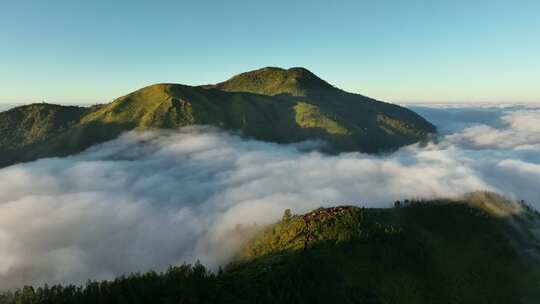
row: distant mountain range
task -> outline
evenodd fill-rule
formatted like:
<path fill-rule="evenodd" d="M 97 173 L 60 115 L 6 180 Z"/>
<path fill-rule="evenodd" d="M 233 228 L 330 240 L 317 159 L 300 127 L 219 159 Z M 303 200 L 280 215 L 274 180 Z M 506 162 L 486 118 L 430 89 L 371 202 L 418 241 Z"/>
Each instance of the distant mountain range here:
<path fill-rule="evenodd" d="M 357 151 L 371 153 L 394 150 L 400 147 L 427 139 L 430 133 L 437 131 L 433 125 L 412 111 L 399 106 L 379 101 L 357 94 L 349 93 L 334 87 L 304 68 L 285 69 L 269 67 L 238 75 L 217 85 L 191 86 L 176 84 L 158 84 L 149 86 L 119 98 L 108 104 L 87 107 L 63 106 L 43 103 L 22 106 L 0 113 L 0 167 L 44 157 L 63 156 L 78 152 L 94 144 L 113 139 L 124 131 L 160 128 L 172 129 L 184 126 L 198 124 L 212 125 L 231 130 L 238 130 L 246 136 L 262 140 L 280 143 L 289 143 L 312 139 L 322 139 L 330 144 L 325 149 L 330 152 Z"/>

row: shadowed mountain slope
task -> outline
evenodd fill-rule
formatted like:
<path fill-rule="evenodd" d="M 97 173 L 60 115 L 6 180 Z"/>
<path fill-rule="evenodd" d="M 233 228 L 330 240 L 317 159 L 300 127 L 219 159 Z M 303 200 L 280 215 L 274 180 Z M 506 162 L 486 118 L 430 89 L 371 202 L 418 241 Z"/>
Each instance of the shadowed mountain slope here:
<path fill-rule="evenodd" d="M 283 69 L 277 68 L 265 68 L 238 75 L 227 81 L 216 85 L 194 87 L 177 84 L 158 84 L 149 86 L 119 98 L 108 104 L 87 108 L 62 106 L 46 104 L 35 104 L 16 108 L 0 113 L 0 167 L 19 162 L 33 160 L 41 157 L 62 156 L 80 151 L 94 144 L 115 138 L 123 131 L 161 128 L 172 129 L 195 124 L 206 124 L 239 131 L 246 136 L 279 143 L 289 143 L 312 139 L 321 139 L 328 143 L 327 152 L 358 151 L 370 153 L 393 150 L 402 146 L 424 140 L 436 129 L 431 124 L 415 113 L 407 109 L 336 89 L 304 68 Z"/>

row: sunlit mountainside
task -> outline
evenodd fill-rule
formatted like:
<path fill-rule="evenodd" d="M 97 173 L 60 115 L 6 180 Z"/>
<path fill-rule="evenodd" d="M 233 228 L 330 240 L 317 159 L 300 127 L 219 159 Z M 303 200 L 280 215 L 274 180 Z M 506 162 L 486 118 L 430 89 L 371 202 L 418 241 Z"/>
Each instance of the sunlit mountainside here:
<path fill-rule="evenodd" d="M 429 134 L 435 132 L 434 126 L 411 110 L 356 94 L 349 93 L 334 87 L 304 68 L 266 68 L 241 74 L 219 84 L 195 87 L 177 84 L 158 84 L 146 87 L 119 98 L 108 104 L 89 107 L 62 106 L 49 104 L 34 104 L 19 107 L 0 113 L 0 166 L 37 159 L 42 157 L 63 156 L 80 151 L 94 144 L 109 140 L 128 130 L 143 130 L 159 128 L 171 129 L 191 125 L 212 125 L 227 129 L 240 131 L 246 136 L 262 140 L 284 143 L 321 139 L 329 143 L 327 151 L 351 151 L 376 152 L 393 150 L 402 146 L 427 139 Z"/>

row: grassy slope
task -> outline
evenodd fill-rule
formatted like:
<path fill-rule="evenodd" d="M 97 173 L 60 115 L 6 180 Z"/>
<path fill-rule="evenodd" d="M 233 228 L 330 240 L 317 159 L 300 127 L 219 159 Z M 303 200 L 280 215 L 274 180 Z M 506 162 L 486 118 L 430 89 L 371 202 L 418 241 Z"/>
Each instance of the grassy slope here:
<path fill-rule="evenodd" d="M 19 107 L 0 113 L 0 167 L 22 160 L 34 159 L 43 155 L 38 151 L 43 149 L 41 143 L 49 143 L 52 138 L 69 131 L 76 126 L 83 115 L 92 109 L 70 106 L 62 106 L 42 103 Z"/>
<path fill-rule="evenodd" d="M 2 118 L 0 121 L 0 130 L 5 136 L 0 137 L 0 147 L 9 147 L 13 149 L 23 146 L 37 140 L 41 140 L 49 134 L 69 127 L 76 123 L 84 113 L 85 109 L 81 107 L 67 106 L 61 106 L 43 103 L 33 105 L 15 108 L 5 112 L 1 113 Z"/>
<path fill-rule="evenodd" d="M 246 92 L 264 95 L 268 95 L 272 96 L 286 94 L 294 96 L 306 96 L 317 91 L 322 91 L 335 90 L 335 88 L 309 71 L 303 68 L 292 68 L 287 70 L 274 67 L 268 67 L 261 69 L 243 73 L 235 76 L 224 82 L 211 86 L 225 91 L 236 92 Z"/>
<path fill-rule="evenodd" d="M 0 166 L 51 156 L 62 156 L 83 150 L 93 144 L 112 139 L 127 130 L 143 130 L 151 128 L 174 128 L 195 124 L 207 124 L 240 131 L 246 135 L 263 140 L 285 143 L 318 138 L 326 140 L 331 144 L 329 149 L 335 151 L 355 151 L 374 152 L 392 149 L 425 139 L 428 133 L 434 131 L 433 126 L 416 114 L 404 108 L 376 101 L 359 95 L 346 93 L 333 87 L 306 70 L 297 68 L 286 70 L 271 68 L 242 74 L 226 82 L 215 86 L 197 87 L 174 84 L 161 84 L 149 86 L 117 99 L 109 104 L 89 108 L 71 107 L 43 104 L 24 106 L 0 113 L 0 162 Z"/>
<path fill-rule="evenodd" d="M 336 123 L 343 125 L 351 137 L 355 137 L 355 143 L 342 144 L 342 148 L 356 150 L 360 147 L 373 146 L 382 149 L 390 149 L 417 141 L 424 137 L 426 132 L 435 132 L 435 128 L 428 122 L 414 112 L 392 104 L 381 102 L 365 96 L 349 93 L 334 87 L 304 68 L 292 68 L 287 70 L 279 68 L 268 67 L 238 75 L 213 87 L 230 92 L 246 92 L 273 96 L 285 100 L 310 104 L 316 106 Z M 371 150 L 367 149 L 368 153 L 378 149 Z"/>

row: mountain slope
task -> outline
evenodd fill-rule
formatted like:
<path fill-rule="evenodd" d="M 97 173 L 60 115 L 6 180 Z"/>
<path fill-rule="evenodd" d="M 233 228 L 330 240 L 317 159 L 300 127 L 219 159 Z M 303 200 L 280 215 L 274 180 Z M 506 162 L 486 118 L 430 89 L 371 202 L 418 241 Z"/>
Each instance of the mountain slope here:
<path fill-rule="evenodd" d="M 235 76 L 228 80 L 210 87 L 218 88 L 218 89 L 231 92 L 245 92 L 272 96 L 274 95 L 287 94 L 294 96 L 306 96 L 309 94 L 313 94 L 318 91 L 332 91 L 337 89 L 311 72 L 304 68 L 295 68 L 285 69 L 274 67 L 267 67 L 261 69 L 243 73 Z"/>
<path fill-rule="evenodd" d="M 334 87 L 306 69 L 302 68 L 292 68 L 287 70 L 279 68 L 269 67 L 258 70 L 243 73 L 213 87 L 230 92 L 246 92 L 272 96 L 284 100 L 311 105 L 327 113 L 337 121 L 345 125 L 350 134 L 354 134 L 361 140 L 362 136 L 369 139 L 354 147 L 372 145 L 391 149 L 389 141 L 393 142 L 395 147 L 404 145 L 412 138 L 421 139 L 426 133 L 435 132 L 435 128 L 428 122 L 420 117 L 415 113 L 393 104 L 385 103 L 362 95 L 349 93 Z"/>
<path fill-rule="evenodd" d="M 41 157 L 62 156 L 80 151 L 94 144 L 115 138 L 123 131 L 162 128 L 172 129 L 192 124 L 205 124 L 241 131 L 244 135 L 258 139 L 282 143 L 288 143 L 311 139 L 321 139 L 329 143 L 326 151 L 360 151 L 369 153 L 390 150 L 426 139 L 435 129 L 431 124 L 410 110 L 339 90 L 302 68 L 295 68 L 287 70 L 276 68 L 267 68 L 239 75 L 226 82 L 211 86 L 190 86 L 175 84 L 159 84 L 146 87 L 119 98 L 108 104 L 89 108 L 72 107 L 44 104 L 24 106 L 0 113 L 0 167 L 23 161 L 33 160 Z"/>
<path fill-rule="evenodd" d="M 309 273 L 313 281 L 321 280 L 320 285 L 336 302 L 397 303 L 537 303 L 540 296 L 540 261 L 537 256 L 540 252 L 540 239 L 533 235 L 524 235 L 523 230 L 530 231 L 530 223 L 539 228 L 540 216 L 527 208 L 493 194 L 480 192 L 453 200 L 421 201 L 410 201 L 406 207 L 390 209 L 365 209 L 346 207 L 319 209 L 303 215 L 289 217 L 265 229 L 246 245 L 241 256 L 242 261 L 232 272 L 247 279 L 266 277 L 265 269 L 283 273 L 283 279 L 292 271 Z M 494 205 L 496 210 L 513 210 L 517 211 L 503 216 L 494 210 Z M 525 225 L 518 228 L 516 221 Z"/>
<path fill-rule="evenodd" d="M 532 256 L 522 254 L 524 244 L 513 242 L 516 233 L 520 233 L 511 221 L 526 218 L 537 225 L 540 220 L 539 214 L 527 206 L 506 200 L 494 194 L 478 192 L 458 199 L 426 201 L 407 201 L 398 208 L 386 209 L 373 209 L 345 206 L 319 209 L 300 215 L 284 214 L 283 220 L 264 228 L 245 244 L 236 262 L 213 274 L 200 264 L 172 267 L 163 273 L 134 274 L 111 281 L 87 283 L 84 287 L 58 286 L 39 288 L 26 287 L 15 293 L 0 294 L 0 303 L 216 303 L 470 303 L 532 303 L 539 303 L 540 261 Z M 539 238 L 531 237 L 526 244 L 534 244 L 532 250 L 540 252 Z M 504 216 L 492 210 L 516 210 Z"/>

